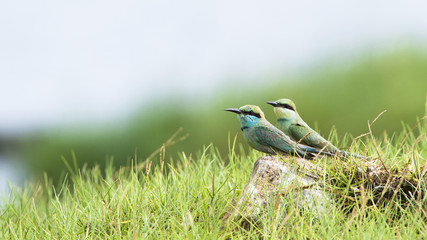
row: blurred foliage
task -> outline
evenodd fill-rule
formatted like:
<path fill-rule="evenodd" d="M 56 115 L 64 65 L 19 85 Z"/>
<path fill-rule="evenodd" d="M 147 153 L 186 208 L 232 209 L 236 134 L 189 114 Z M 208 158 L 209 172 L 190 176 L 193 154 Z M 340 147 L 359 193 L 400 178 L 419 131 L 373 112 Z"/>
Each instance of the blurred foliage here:
<path fill-rule="evenodd" d="M 239 122 L 234 114 L 222 110 L 226 108 L 252 104 L 258 105 L 265 111 L 267 119 L 275 124 L 275 118 L 271 106 L 264 102 L 284 98 L 292 98 L 296 104 L 298 111 L 305 121 L 317 129 L 327 137 L 334 125 L 340 136 L 347 132 L 355 136 L 367 132 L 367 120 L 372 121 L 382 110 L 387 110 L 373 126 L 374 135 L 386 132 L 391 133 L 402 130 L 402 121 L 410 125 L 414 124 L 417 117 L 423 116 L 425 99 L 427 90 L 427 54 L 416 50 L 405 50 L 384 54 L 366 55 L 355 60 L 326 64 L 293 77 L 277 77 L 273 79 L 260 79 L 257 83 L 223 86 L 222 91 L 216 93 L 215 97 L 205 97 L 195 102 L 190 102 L 178 94 L 155 104 L 145 106 L 127 121 L 118 123 L 110 127 L 88 126 L 52 130 L 27 139 L 21 147 L 21 151 L 31 170 L 39 174 L 44 171 L 57 180 L 65 166 L 61 159 L 62 154 L 68 161 L 72 160 L 70 152 L 74 149 L 80 167 L 86 163 L 90 166 L 96 163 L 104 164 L 109 156 L 114 156 L 114 164 L 119 165 L 129 164 L 136 151 L 140 162 L 163 144 L 178 128 L 183 127 L 185 133 L 189 134 L 188 139 L 166 149 L 169 158 L 183 151 L 189 153 L 197 151 L 203 146 L 213 142 L 219 149 L 222 155 L 226 156 L 228 149 L 229 134 L 233 139 L 236 134 L 238 141 L 242 141 Z"/>

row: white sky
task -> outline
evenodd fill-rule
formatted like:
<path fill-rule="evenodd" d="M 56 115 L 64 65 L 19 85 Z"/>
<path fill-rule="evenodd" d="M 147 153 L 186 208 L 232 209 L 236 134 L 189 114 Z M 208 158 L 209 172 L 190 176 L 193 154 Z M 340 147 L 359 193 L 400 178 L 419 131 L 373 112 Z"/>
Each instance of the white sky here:
<path fill-rule="evenodd" d="M 196 0 L 168 1 L 159 0 L 147 1 L 92 1 L 84 0 L 62 1 L 53 0 L 37 1 L 2 0 L 0 7 L 0 132 L 13 132 L 32 129 L 62 122 L 71 122 L 92 119 L 110 119 L 127 113 L 145 101 L 153 101 L 166 98 L 168 93 L 195 94 L 212 94 L 216 86 L 237 76 L 242 81 L 252 81 L 274 72 L 298 69 L 335 54 L 351 55 L 366 48 L 375 49 L 401 41 L 427 41 L 427 1 L 253 1 L 249 0 L 205 1 Z"/>

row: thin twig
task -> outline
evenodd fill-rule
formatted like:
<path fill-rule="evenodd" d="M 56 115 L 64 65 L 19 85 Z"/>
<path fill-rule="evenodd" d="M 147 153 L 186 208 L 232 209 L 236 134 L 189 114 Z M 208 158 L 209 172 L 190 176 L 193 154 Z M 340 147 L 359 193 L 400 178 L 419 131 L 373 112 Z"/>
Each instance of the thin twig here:
<path fill-rule="evenodd" d="M 372 122 L 373 123 L 369 123 L 369 119 L 368 121 L 368 125 L 369 133 L 371 137 L 373 143 L 376 151 L 378 155 L 379 159 L 382 164 L 382 165 L 388 174 L 390 174 L 390 173 L 384 163 L 382 159 L 374 138 L 372 132 L 371 127 L 376 120 L 384 113 L 387 111 L 385 110 L 379 114 Z"/>
<path fill-rule="evenodd" d="M 188 134 L 181 137 L 177 139 L 175 139 L 179 133 L 184 129 L 182 128 L 180 128 L 159 148 L 157 149 L 146 158 L 146 160 L 136 165 L 135 168 L 137 171 L 144 167 L 144 166 L 150 162 L 152 158 L 158 154 L 164 149 L 167 147 L 168 147 L 184 140 L 188 137 Z"/>
<path fill-rule="evenodd" d="M 418 120 L 414 126 L 413 126 L 409 132 L 408 131 L 404 138 L 400 144 L 398 148 L 398 150 L 402 147 L 406 139 L 412 131 L 416 129 L 416 128 L 421 122 L 423 120 L 427 119 L 427 115 L 425 116 L 424 116 Z M 400 151 L 397 151 L 394 157 L 393 156 L 393 161 L 396 158 L 399 152 Z"/>

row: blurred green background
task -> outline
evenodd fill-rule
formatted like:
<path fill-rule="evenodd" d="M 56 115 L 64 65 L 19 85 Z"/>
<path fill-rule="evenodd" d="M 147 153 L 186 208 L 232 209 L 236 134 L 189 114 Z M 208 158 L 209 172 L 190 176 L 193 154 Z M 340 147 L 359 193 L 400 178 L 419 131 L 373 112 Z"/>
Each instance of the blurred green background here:
<path fill-rule="evenodd" d="M 390 134 L 401 131 L 403 122 L 412 126 L 424 113 L 427 88 L 427 26 L 426 3 L 409 4 L 405 2 L 375 1 L 342 2 L 338 1 L 221 1 L 167 0 L 145 1 L 92 1 L 76 0 L 66 3 L 48 0 L 43 5 L 33 0 L 0 2 L 0 82 L 0 196 L 8 189 L 8 180 L 19 185 L 33 176 L 40 180 L 44 172 L 57 183 L 66 170 L 62 155 L 70 163 L 74 151 L 78 166 L 104 165 L 109 158 L 118 166 L 128 165 L 137 152 L 138 161 L 143 161 L 179 129 L 183 128 L 181 135 L 189 135 L 186 139 L 166 149 L 166 161 L 183 152 L 187 154 L 199 152 L 203 145 L 214 144 L 227 162 L 229 136 L 242 142 L 239 123 L 235 115 L 223 109 L 250 104 L 259 105 L 265 112 L 267 119 L 275 123 L 272 107 L 265 102 L 289 97 L 295 101 L 299 113 L 307 123 L 317 129 L 326 137 L 335 128 L 340 138 L 349 132 L 353 137 L 367 132 L 367 120 L 372 121 L 381 111 L 388 110 L 373 126 L 373 133 L 380 137 L 384 131 Z M 345 148 L 345 144 L 333 142 Z"/>
<path fill-rule="evenodd" d="M 385 131 L 390 134 L 402 130 L 402 122 L 413 126 L 418 117 L 424 116 L 427 87 L 427 53 L 415 49 L 403 49 L 380 54 L 366 54 L 358 58 L 342 62 L 334 62 L 318 66 L 305 72 L 291 76 L 277 76 L 248 85 L 223 85 L 214 97 L 200 98 L 193 100 L 180 100 L 179 95 L 165 99 L 161 102 L 149 103 L 149 107 L 139 108 L 130 118 L 108 125 L 101 126 L 94 124 L 52 129 L 20 140 L 19 149 L 21 157 L 34 173 L 39 174 L 45 171 L 56 180 L 64 170 L 65 166 L 61 159 L 62 155 L 71 162 L 71 151 L 75 152 L 79 166 L 99 164 L 103 165 L 109 157 L 113 156 L 115 165 L 126 165 L 134 155 L 136 149 L 140 162 L 158 148 L 175 132 L 182 127 L 182 135 L 188 134 L 187 139 L 166 149 L 167 158 L 176 156 L 183 151 L 188 154 L 197 152 L 205 145 L 212 143 L 219 149 L 225 160 L 228 152 L 228 135 L 238 136 L 238 142 L 242 141 L 239 122 L 234 114 L 222 111 L 226 108 L 250 104 L 259 105 L 265 111 L 267 119 L 275 123 L 272 108 L 264 102 L 286 97 L 293 99 L 301 116 L 311 125 L 316 127 L 326 137 L 334 126 L 340 136 L 350 132 L 354 137 L 367 132 L 367 120 L 371 121 L 384 110 L 388 110 L 374 125 L 373 132 L 378 136 Z"/>

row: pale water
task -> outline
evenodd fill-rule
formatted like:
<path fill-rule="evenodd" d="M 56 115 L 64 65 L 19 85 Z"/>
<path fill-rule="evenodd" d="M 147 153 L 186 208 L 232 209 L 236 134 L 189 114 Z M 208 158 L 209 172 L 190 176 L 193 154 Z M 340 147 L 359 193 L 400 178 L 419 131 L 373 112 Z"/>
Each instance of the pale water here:
<path fill-rule="evenodd" d="M 24 181 L 25 169 L 16 162 L 18 161 L 13 161 L 12 158 L 0 155 L 0 198 L 2 198 L 10 193 L 10 184 L 11 184 L 18 187 L 23 186 Z"/>

